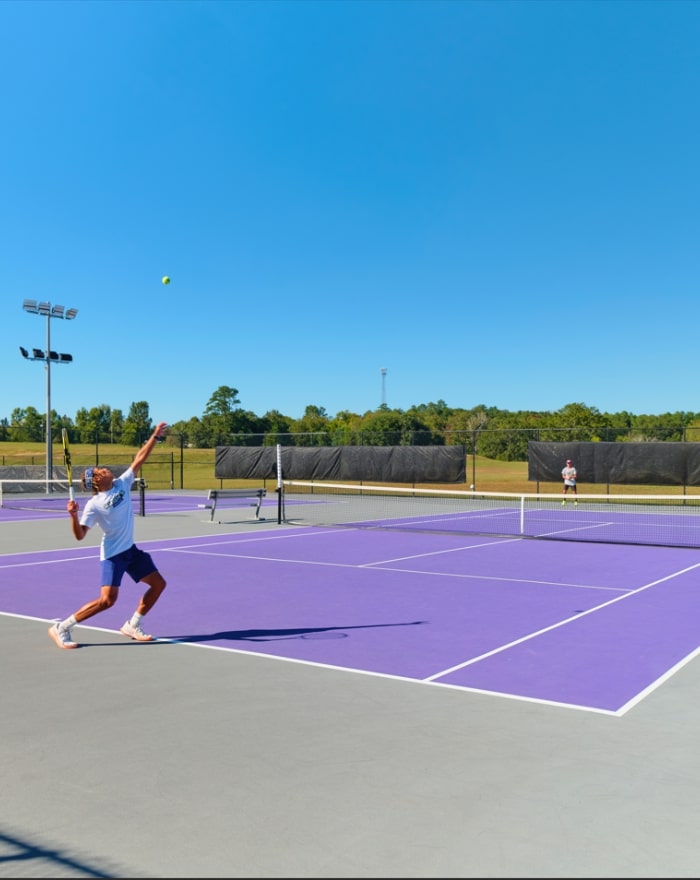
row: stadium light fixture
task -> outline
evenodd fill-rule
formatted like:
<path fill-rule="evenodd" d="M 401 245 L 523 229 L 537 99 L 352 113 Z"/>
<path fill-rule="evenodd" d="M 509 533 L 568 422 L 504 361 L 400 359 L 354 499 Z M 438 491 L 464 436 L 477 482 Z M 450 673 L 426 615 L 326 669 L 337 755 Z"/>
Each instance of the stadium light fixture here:
<path fill-rule="evenodd" d="M 56 352 L 51 349 L 50 324 L 52 318 L 71 320 L 77 316 L 78 310 L 74 308 L 65 309 L 64 305 L 51 304 L 50 302 L 25 299 L 23 303 L 23 309 L 30 314 L 37 314 L 46 318 L 46 348 L 42 350 L 37 348 L 32 348 L 32 356 L 25 347 L 20 346 L 20 351 L 23 357 L 29 360 L 39 361 L 45 364 L 46 374 L 46 494 L 51 492 L 51 481 L 53 474 L 53 458 L 51 424 L 51 363 L 69 363 L 73 361 L 73 357 L 69 354 Z"/>

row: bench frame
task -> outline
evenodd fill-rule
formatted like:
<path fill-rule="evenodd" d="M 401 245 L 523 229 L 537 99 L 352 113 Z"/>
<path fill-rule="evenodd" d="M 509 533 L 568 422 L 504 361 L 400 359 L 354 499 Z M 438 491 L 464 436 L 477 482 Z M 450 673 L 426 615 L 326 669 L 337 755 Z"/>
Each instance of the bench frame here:
<path fill-rule="evenodd" d="M 267 495 L 267 490 L 264 486 L 259 488 L 245 489 L 227 489 L 223 488 L 215 489 L 209 489 L 207 497 L 207 503 L 200 506 L 211 510 L 210 522 L 214 522 L 218 499 L 223 498 L 254 498 L 258 500 L 251 502 L 250 506 L 255 507 L 255 516 L 256 520 L 260 520 L 260 511 L 262 500 Z"/>

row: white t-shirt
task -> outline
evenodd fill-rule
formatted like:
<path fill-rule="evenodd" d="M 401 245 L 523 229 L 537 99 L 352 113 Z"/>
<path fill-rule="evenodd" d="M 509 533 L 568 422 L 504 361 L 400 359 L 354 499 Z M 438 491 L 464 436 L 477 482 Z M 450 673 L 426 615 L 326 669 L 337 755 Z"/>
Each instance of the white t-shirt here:
<path fill-rule="evenodd" d="M 130 466 L 119 478 L 115 479 L 110 490 L 93 495 L 87 502 L 80 519 L 80 523 L 91 528 L 98 524 L 104 532 L 100 547 L 100 560 L 107 559 L 130 548 L 134 542 L 134 513 L 130 490 L 135 478 Z"/>
<path fill-rule="evenodd" d="M 570 486 L 575 486 L 577 473 L 576 468 L 572 466 L 565 466 L 562 470 L 562 476 L 564 480 L 564 484 Z"/>

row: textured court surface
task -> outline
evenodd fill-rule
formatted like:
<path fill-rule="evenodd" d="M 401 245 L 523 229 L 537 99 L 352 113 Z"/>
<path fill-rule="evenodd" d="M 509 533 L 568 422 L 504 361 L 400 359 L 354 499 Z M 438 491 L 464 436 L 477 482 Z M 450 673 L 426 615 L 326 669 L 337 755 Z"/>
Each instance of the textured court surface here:
<path fill-rule="evenodd" d="M 137 541 L 155 554 L 169 587 L 148 621 L 161 640 L 151 646 L 127 641 L 116 632 L 134 605 L 138 588 L 127 581 L 116 607 L 75 632 L 82 649 L 60 652 L 45 635 L 50 618 L 63 616 L 95 592 L 97 536 L 75 543 L 65 518 L 0 520 L 0 641 L 4 697 L 0 744 L 5 796 L 0 803 L 0 876 L 9 877 L 686 877 L 697 876 L 700 859 L 695 830 L 700 813 L 697 735 L 700 552 L 523 542 L 497 544 L 439 535 L 424 539 L 377 532 L 293 529 L 268 522 L 207 523 L 202 510 L 137 518 Z"/>

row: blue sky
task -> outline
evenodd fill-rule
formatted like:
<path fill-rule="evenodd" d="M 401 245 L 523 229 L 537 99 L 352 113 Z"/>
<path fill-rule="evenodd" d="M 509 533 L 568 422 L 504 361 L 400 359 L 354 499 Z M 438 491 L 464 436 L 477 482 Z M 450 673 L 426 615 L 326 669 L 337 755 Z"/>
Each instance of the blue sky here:
<path fill-rule="evenodd" d="M 700 410 L 696 360 L 700 266 L 700 2 L 538 2 L 239 0 L 3 1 L 0 5 L 0 221 L 2 305 L 0 419 L 27 405 L 46 411 L 46 369 L 21 358 L 18 346 L 45 348 L 47 320 L 22 311 L 24 298 L 78 308 L 75 321 L 50 320 L 51 347 L 75 359 L 51 370 L 52 408 L 73 418 L 78 408 L 105 405 L 127 412 L 132 402 L 147 400 L 154 422 L 201 417 L 213 392 L 224 384 L 238 389 L 242 408 L 262 415 L 273 409 L 299 419 L 308 405 L 364 413 L 382 404 L 401 409 L 442 400 L 452 407 L 555 411 L 574 401 L 607 412 L 646 414 Z"/>

